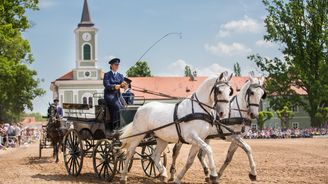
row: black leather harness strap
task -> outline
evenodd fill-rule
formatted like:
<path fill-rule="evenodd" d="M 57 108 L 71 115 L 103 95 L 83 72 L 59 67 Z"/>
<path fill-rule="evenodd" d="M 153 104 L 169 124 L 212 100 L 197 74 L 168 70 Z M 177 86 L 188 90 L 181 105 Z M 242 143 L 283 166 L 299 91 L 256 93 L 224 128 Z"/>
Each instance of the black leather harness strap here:
<path fill-rule="evenodd" d="M 179 139 L 179 141 L 183 143 L 187 143 L 184 139 L 181 134 L 181 130 L 180 123 L 181 122 L 178 117 L 178 107 L 180 103 L 180 102 L 176 103 L 175 105 L 173 119 L 174 122 L 176 127 L 177 132 Z"/>
<path fill-rule="evenodd" d="M 174 123 L 176 127 L 177 132 L 179 139 L 180 142 L 183 143 L 188 144 L 182 136 L 181 134 L 181 130 L 180 123 L 184 122 L 188 122 L 194 120 L 200 120 L 205 121 L 213 125 L 213 118 L 211 115 L 203 113 L 195 113 L 189 114 L 181 118 L 178 117 L 178 107 L 180 103 L 180 102 L 176 104 L 174 110 L 174 114 L 173 119 L 174 117 Z"/>

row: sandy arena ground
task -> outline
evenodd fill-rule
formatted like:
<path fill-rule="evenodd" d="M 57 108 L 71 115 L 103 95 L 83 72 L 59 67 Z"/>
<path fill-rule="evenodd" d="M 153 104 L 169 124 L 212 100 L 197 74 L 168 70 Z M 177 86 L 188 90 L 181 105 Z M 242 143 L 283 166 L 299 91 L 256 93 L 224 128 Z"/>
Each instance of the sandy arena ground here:
<path fill-rule="evenodd" d="M 221 184 L 261 183 L 287 183 L 304 184 L 302 183 L 321 184 L 328 183 L 328 138 L 314 138 L 312 139 L 265 140 L 247 140 L 253 150 L 255 160 L 257 164 L 258 180 L 255 182 L 251 182 L 248 177 L 249 166 L 246 154 L 240 149 L 238 149 L 231 164 L 226 170 L 220 181 Z M 26 147 L 21 147 L 17 149 L 11 149 L 4 151 L 0 151 L 0 184 L 25 183 L 41 184 L 46 183 L 108 183 L 97 178 L 94 174 L 91 159 L 86 159 L 80 177 L 72 177 L 67 175 L 63 161 L 62 154 L 60 156 L 60 161 L 57 165 L 50 156 L 52 150 L 44 150 L 42 159 L 38 159 L 38 145 L 34 144 Z M 140 162 L 135 161 L 132 170 L 129 174 L 128 183 L 159 183 L 159 180 L 155 179 L 147 178 L 143 173 Z M 183 183 L 204 183 L 204 177 L 202 169 L 197 159 L 191 168 L 183 179 Z M 229 143 L 222 141 L 212 141 L 211 145 L 214 151 L 216 163 L 218 167 L 223 163 Z M 183 146 L 178 164 L 178 169 L 182 167 L 188 155 L 189 146 Z M 118 183 L 119 179 L 117 176 L 113 183 Z M 169 156 L 168 164 L 171 162 L 171 156 Z"/>

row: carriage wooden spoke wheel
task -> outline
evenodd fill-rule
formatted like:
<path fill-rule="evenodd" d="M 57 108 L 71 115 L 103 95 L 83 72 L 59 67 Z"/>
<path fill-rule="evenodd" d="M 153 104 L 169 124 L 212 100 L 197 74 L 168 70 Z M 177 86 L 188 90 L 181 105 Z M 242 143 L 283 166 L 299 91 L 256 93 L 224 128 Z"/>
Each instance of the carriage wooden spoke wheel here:
<path fill-rule="evenodd" d="M 76 176 L 80 174 L 83 164 L 83 160 L 84 156 L 83 151 L 82 142 L 76 130 L 72 129 L 68 131 L 64 137 L 63 142 L 63 153 L 65 166 L 67 171 L 69 175 Z"/>
<path fill-rule="evenodd" d="M 94 170 L 98 177 L 102 178 L 108 181 L 112 181 L 115 175 L 116 171 L 116 167 L 117 163 L 115 154 L 114 153 L 114 148 L 110 141 L 106 140 L 108 139 L 103 139 L 98 142 L 95 147 L 93 153 L 93 162 Z"/>
<path fill-rule="evenodd" d="M 125 159 L 126 159 L 125 155 L 121 155 L 118 159 L 117 157 L 117 173 L 121 174 L 123 170 L 124 166 Z M 133 161 L 134 158 L 132 157 L 129 164 L 128 171 L 128 172 L 130 171 L 132 167 Z"/>
<path fill-rule="evenodd" d="M 160 173 L 159 173 L 158 169 L 155 164 L 151 157 L 152 153 L 153 154 L 156 147 L 156 145 L 146 145 L 142 147 L 141 156 L 141 163 L 145 174 L 149 177 L 154 177 L 152 178 L 158 177 Z M 160 159 L 163 165 L 166 167 L 167 162 L 167 158 L 166 153 L 163 152 Z"/>

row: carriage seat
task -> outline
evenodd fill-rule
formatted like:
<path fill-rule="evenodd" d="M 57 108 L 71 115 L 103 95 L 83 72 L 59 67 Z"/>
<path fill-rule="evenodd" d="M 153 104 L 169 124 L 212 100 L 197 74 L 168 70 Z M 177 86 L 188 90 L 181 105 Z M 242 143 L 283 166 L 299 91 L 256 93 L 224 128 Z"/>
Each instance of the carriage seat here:
<path fill-rule="evenodd" d="M 110 123 L 110 115 L 108 106 L 106 105 L 106 101 L 103 99 L 98 99 L 98 104 L 95 109 L 96 113 L 94 114 L 96 114 L 96 118 L 98 122 L 104 122 L 106 125 L 106 123 Z"/>

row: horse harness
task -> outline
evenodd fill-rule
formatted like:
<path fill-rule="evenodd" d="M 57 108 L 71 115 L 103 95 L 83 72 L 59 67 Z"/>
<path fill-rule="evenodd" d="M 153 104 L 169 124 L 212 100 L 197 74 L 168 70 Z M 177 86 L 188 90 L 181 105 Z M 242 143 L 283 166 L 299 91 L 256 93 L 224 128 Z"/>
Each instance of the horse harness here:
<path fill-rule="evenodd" d="M 241 112 L 249 112 L 249 110 L 240 109 L 239 103 L 238 102 L 237 95 L 236 95 L 230 100 L 229 107 L 229 117 L 226 119 L 221 119 L 219 123 L 216 124 L 219 134 L 218 132 L 218 136 L 224 140 L 226 136 L 230 136 L 236 134 L 244 133 L 245 131 L 245 126 L 250 126 L 251 124 L 251 119 L 245 118 L 243 116 Z M 252 94 L 251 88 L 261 88 L 262 90 L 262 86 L 258 84 L 251 84 L 247 90 L 246 93 L 245 98 L 247 98 L 247 108 L 254 106 L 259 107 L 259 104 L 251 103 L 250 100 L 251 92 Z M 245 125 L 241 128 L 243 129 L 239 132 L 237 132 L 227 126 L 231 126 L 233 125 Z M 235 117 L 231 118 L 231 110 L 237 110 L 239 113 L 240 117 Z M 232 109 L 231 107 L 231 103 L 236 99 L 237 109 Z M 223 133 L 221 126 L 225 128 L 225 129 L 229 131 L 229 133 Z M 262 97 L 262 99 L 265 99 L 266 98 L 266 94 L 264 90 L 264 93 Z M 216 136 L 210 136 L 211 138 L 214 137 L 218 137 Z"/>
<path fill-rule="evenodd" d="M 211 109 L 214 109 L 219 102 L 224 103 L 229 103 L 229 101 L 227 100 L 219 100 L 217 97 L 220 92 L 219 89 L 221 86 L 225 85 L 229 86 L 230 85 L 226 82 L 216 81 L 214 85 L 211 90 L 210 94 L 211 96 L 213 92 L 214 98 L 214 103 L 213 107 L 201 102 L 198 98 L 196 94 L 197 93 L 193 93 L 192 97 L 190 98 L 192 107 L 192 113 L 185 116 L 181 118 L 178 117 L 178 107 L 181 102 L 181 101 L 176 104 L 174 110 L 173 118 L 176 128 L 179 139 L 180 142 L 188 144 L 182 136 L 181 134 L 181 130 L 180 123 L 182 122 L 186 122 L 194 120 L 202 120 L 209 123 L 213 126 L 215 124 L 217 127 L 216 123 L 219 118 L 217 115 L 213 116 L 205 107 L 207 107 Z M 198 113 L 200 112 L 195 113 L 194 110 L 194 102 L 195 102 L 207 113 Z M 219 126 L 218 132 L 220 132 L 220 134 L 224 134 L 221 128 Z M 233 91 L 234 90 L 230 87 L 231 88 L 230 95 L 232 95 Z"/>

